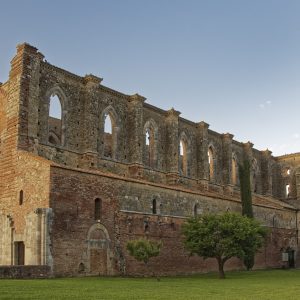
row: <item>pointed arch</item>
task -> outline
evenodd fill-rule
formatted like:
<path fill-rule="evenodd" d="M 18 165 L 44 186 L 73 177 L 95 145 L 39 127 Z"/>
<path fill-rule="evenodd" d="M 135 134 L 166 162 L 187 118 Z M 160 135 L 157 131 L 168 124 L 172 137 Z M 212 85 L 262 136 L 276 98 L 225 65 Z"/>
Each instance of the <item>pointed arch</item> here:
<path fill-rule="evenodd" d="M 47 119 L 47 126 L 46 124 L 47 131 L 46 136 L 47 142 L 53 144 L 54 141 L 56 146 L 64 146 L 66 142 L 66 127 L 67 109 L 68 105 L 67 102 L 67 98 L 62 88 L 58 86 L 54 86 L 46 92 L 44 104 L 45 108 L 44 110 L 47 114 L 48 118 Z M 55 133 L 56 138 L 54 138 L 53 133 Z M 50 142 L 50 137 L 51 139 L 52 142 Z"/>
<path fill-rule="evenodd" d="M 190 146 L 190 139 L 188 135 L 187 135 L 185 131 L 182 131 L 179 137 L 179 173 L 184 176 L 188 176 L 190 172 L 189 168 L 190 164 L 190 151 L 191 147 Z"/>
<path fill-rule="evenodd" d="M 117 155 L 118 138 L 119 124 L 119 119 L 117 114 L 114 108 L 110 105 L 104 109 L 101 114 L 100 119 L 100 126 L 101 130 L 102 140 L 101 146 L 99 150 L 103 156 L 108 158 L 115 159 Z"/>
<path fill-rule="evenodd" d="M 87 267 L 87 273 L 94 275 L 113 275 L 113 268 L 112 264 L 113 252 L 111 248 L 111 242 L 108 231 L 104 225 L 100 223 L 95 223 L 97 224 L 92 225 L 88 231 L 87 238 L 87 256 L 85 264 Z"/>
<path fill-rule="evenodd" d="M 158 127 L 154 120 L 150 119 L 145 122 L 143 133 L 144 137 L 144 143 L 143 148 L 144 146 L 143 156 L 144 164 L 149 167 L 153 168 L 157 167 L 157 153 L 158 133 Z"/>

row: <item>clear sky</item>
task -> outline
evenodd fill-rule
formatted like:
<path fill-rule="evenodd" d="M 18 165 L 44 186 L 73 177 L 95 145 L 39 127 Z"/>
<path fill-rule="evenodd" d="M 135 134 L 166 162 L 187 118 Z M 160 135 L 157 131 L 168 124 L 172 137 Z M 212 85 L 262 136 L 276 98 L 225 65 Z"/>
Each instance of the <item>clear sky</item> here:
<path fill-rule="evenodd" d="M 261 150 L 268 148 L 276 155 L 300 151 L 300 0 L 208 0 L 204 1 L 181 0 L 118 0 L 97 1 L 37 0 L 0 0 L 0 81 L 6 81 L 10 67 L 9 63 L 15 52 L 15 45 L 25 41 L 37 47 L 46 57 L 49 62 L 79 75 L 91 73 L 104 78 L 103 84 L 127 94 L 138 93 L 146 97 L 148 102 L 164 109 L 174 108 L 182 112 L 183 117 L 196 122 L 203 120 L 210 124 L 210 128 L 221 133 L 229 132 L 235 135 L 235 139 L 242 142 L 251 141 L 255 147 Z"/>

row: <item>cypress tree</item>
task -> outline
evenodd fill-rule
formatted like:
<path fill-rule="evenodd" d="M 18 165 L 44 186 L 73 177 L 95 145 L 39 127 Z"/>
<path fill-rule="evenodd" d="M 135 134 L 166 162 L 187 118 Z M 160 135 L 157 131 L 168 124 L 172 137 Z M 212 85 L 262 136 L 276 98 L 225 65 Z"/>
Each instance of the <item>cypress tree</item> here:
<path fill-rule="evenodd" d="M 251 189 L 250 174 L 250 165 L 249 160 L 244 160 L 244 161 L 243 165 L 239 164 L 239 173 L 240 185 L 241 195 L 242 211 L 242 215 L 244 215 L 250 218 L 253 218 L 252 199 Z"/>
<path fill-rule="evenodd" d="M 244 161 L 243 165 L 239 164 L 239 173 L 240 185 L 241 195 L 242 211 L 242 215 L 246 216 L 250 218 L 253 218 L 252 197 L 251 190 L 250 169 L 250 165 L 249 160 L 244 160 Z M 243 262 L 248 271 L 249 270 L 253 268 L 255 260 L 255 253 L 249 252 L 250 253 L 246 253 L 245 257 L 243 258 Z"/>

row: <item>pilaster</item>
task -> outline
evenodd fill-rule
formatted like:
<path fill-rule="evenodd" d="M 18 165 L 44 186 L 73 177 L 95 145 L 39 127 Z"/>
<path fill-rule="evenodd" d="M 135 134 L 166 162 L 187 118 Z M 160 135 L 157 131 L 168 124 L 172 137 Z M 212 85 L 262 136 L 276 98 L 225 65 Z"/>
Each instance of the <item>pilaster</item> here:
<path fill-rule="evenodd" d="M 175 110 L 173 107 L 172 109 L 168 110 L 166 114 L 167 136 L 167 151 L 166 153 L 168 154 L 167 161 L 167 171 L 169 174 L 168 176 L 173 183 L 175 181 L 174 176 L 177 177 L 179 176 L 178 166 L 179 160 L 179 152 L 178 154 L 179 149 L 178 145 L 179 143 L 178 139 L 179 119 L 180 112 Z"/>
<path fill-rule="evenodd" d="M 208 151 L 208 132 L 209 124 L 206 123 L 202 121 L 197 124 L 197 162 L 197 174 L 199 179 L 201 180 L 208 181 L 209 179 L 209 172 Z"/>
<path fill-rule="evenodd" d="M 223 179 L 223 184 L 226 185 L 232 184 L 232 145 L 233 135 L 229 133 L 225 133 L 227 134 L 222 134 L 222 145 L 223 153 L 222 157 L 223 165 L 223 176 L 222 181 Z"/>

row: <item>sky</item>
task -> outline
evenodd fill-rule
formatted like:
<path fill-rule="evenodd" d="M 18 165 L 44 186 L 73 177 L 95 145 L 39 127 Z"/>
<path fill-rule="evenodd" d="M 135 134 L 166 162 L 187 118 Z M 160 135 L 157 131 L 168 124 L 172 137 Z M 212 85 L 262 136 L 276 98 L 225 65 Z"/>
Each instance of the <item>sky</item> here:
<path fill-rule="evenodd" d="M 10 60 L 15 54 L 15 48 L 18 43 L 27 42 L 37 47 L 48 62 L 81 76 L 91 73 L 104 79 L 102 84 L 126 94 L 138 93 L 146 97 L 148 103 L 167 110 L 173 107 L 181 112 L 181 116 L 195 122 L 204 121 L 210 124 L 210 129 L 222 133 L 228 132 L 234 134 L 234 139 L 243 142 L 251 141 L 258 150 L 270 149 L 274 155 L 281 155 L 300 151 L 300 1 L 286 0 L 196 0 L 118 0 L 52 1 L 40 0 L 0 0 L 0 83 L 7 80 L 10 67 Z"/>

